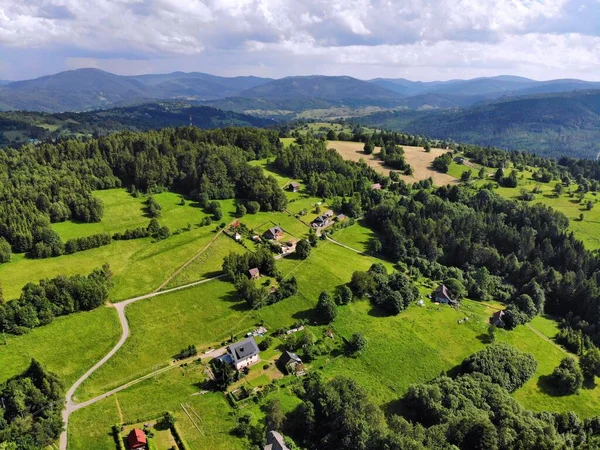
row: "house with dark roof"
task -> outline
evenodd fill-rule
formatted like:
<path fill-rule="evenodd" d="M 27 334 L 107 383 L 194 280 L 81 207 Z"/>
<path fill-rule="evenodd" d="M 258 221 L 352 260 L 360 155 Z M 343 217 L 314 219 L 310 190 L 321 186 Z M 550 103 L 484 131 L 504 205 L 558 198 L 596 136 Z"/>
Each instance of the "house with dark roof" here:
<path fill-rule="evenodd" d="M 449 291 L 445 285 L 441 284 L 436 288 L 433 294 L 433 301 L 444 304 L 448 304 L 452 306 L 458 306 L 458 300 L 453 299 Z"/>
<path fill-rule="evenodd" d="M 272 430 L 267 433 L 267 444 L 264 448 L 264 450 L 289 450 L 289 447 L 285 443 L 284 438 L 278 431 Z"/>
<path fill-rule="evenodd" d="M 258 268 L 252 268 L 248 271 L 250 278 L 250 279 L 254 280 L 260 278 L 260 272 Z"/>
<path fill-rule="evenodd" d="M 285 350 L 278 360 L 278 364 L 283 371 L 289 374 L 293 374 L 300 375 L 304 374 L 304 369 L 302 361 L 300 357 L 296 354 Z"/>
<path fill-rule="evenodd" d="M 504 320 L 505 312 L 502 310 L 495 312 L 490 319 L 490 323 L 494 325 L 499 328 L 503 328 L 507 325 L 506 324 Z"/>
<path fill-rule="evenodd" d="M 300 189 L 300 184 L 296 182 L 291 182 L 289 185 L 289 190 L 293 192 L 298 192 Z"/>
<path fill-rule="evenodd" d="M 132 429 L 127 438 L 128 448 L 131 450 L 145 450 L 147 447 L 147 439 L 145 434 L 141 429 Z"/>
<path fill-rule="evenodd" d="M 323 214 L 315 218 L 311 223 L 312 227 L 316 228 L 325 227 L 331 224 L 334 216 L 334 212 L 330 210 L 328 210 Z"/>
<path fill-rule="evenodd" d="M 243 340 L 229 346 L 228 348 L 228 352 L 231 356 L 233 364 L 237 370 L 240 370 L 256 363 L 259 361 L 259 350 L 253 336 Z"/>
<path fill-rule="evenodd" d="M 265 232 L 263 236 L 267 239 L 276 240 L 282 237 L 284 233 L 281 227 L 280 226 L 276 226 L 269 229 Z"/>

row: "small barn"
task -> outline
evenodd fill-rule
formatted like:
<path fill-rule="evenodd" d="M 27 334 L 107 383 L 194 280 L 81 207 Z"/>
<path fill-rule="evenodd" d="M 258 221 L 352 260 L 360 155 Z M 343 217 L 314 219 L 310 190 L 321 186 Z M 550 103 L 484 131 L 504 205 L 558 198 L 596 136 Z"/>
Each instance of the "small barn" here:
<path fill-rule="evenodd" d="M 145 434 L 142 430 L 138 429 L 132 429 L 127 438 L 128 448 L 131 450 L 145 450 L 147 447 L 147 439 Z"/>
<path fill-rule="evenodd" d="M 381 190 L 382 188 L 381 184 L 379 183 L 374 183 L 376 184 L 372 184 L 370 188 L 372 189 L 370 190 Z"/>
<path fill-rule="evenodd" d="M 453 299 L 449 291 L 445 285 L 441 284 L 436 288 L 433 294 L 433 301 L 443 304 L 448 304 L 452 306 L 458 306 L 458 300 Z"/>
<path fill-rule="evenodd" d="M 289 190 L 292 192 L 299 192 L 300 190 L 300 184 L 296 182 L 291 182 L 289 185 Z"/>
<path fill-rule="evenodd" d="M 248 271 L 250 278 L 250 279 L 255 280 L 259 278 L 260 278 L 260 272 L 258 268 L 253 268 Z"/>

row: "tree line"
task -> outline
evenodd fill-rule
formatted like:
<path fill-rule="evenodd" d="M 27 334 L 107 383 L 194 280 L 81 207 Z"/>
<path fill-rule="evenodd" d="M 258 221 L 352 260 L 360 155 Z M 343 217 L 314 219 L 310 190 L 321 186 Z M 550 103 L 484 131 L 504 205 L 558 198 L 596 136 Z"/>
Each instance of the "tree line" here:
<path fill-rule="evenodd" d="M 38 284 L 30 283 L 24 286 L 19 298 L 5 303 L 0 302 L 0 331 L 15 334 L 24 334 L 36 327 L 51 323 L 55 317 L 66 315 L 76 312 L 92 310 L 104 304 L 108 296 L 112 274 L 107 264 L 86 276 L 80 275 L 70 276 L 59 276 L 52 279 L 41 280 Z"/>

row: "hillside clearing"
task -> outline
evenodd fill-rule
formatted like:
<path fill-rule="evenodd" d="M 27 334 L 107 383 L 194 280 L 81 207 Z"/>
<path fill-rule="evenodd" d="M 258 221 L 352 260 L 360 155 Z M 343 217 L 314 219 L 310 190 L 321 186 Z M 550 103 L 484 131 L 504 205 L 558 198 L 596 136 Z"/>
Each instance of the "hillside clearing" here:
<path fill-rule="evenodd" d="M 405 158 L 414 171 L 412 176 L 402 175 L 403 180 L 410 183 L 426 179 L 431 177 L 436 185 L 443 185 L 456 183 L 457 179 L 451 175 L 438 172 L 431 167 L 433 160 L 438 156 L 442 155 L 447 150 L 439 149 L 432 149 L 431 152 L 426 152 L 422 147 L 402 146 L 405 151 Z M 363 150 L 364 144 L 360 142 L 336 141 L 328 141 L 328 147 L 336 150 L 345 159 L 354 161 L 358 161 L 362 159 L 371 167 L 383 175 L 388 175 L 391 169 L 383 164 L 383 161 L 379 160 L 378 155 L 380 148 L 376 146 L 375 151 L 372 155 L 366 155 Z"/>

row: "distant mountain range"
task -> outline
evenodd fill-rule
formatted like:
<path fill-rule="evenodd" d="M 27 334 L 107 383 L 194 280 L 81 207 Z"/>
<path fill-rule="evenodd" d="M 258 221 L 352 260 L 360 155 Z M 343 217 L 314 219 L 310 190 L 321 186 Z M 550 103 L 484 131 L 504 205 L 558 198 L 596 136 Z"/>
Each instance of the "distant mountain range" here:
<path fill-rule="evenodd" d="M 0 110 L 22 110 L 47 112 L 80 111 L 151 102 L 160 99 L 209 100 L 235 95 L 240 92 L 271 80 L 266 78 L 248 77 L 240 77 L 228 78 L 199 73 L 186 73 L 178 72 L 162 75 L 121 76 L 95 69 L 79 69 L 25 81 L 12 82 L 0 86 Z"/>
<path fill-rule="evenodd" d="M 362 124 L 439 138 L 516 150 L 522 150 L 555 157 L 564 155 L 596 159 L 600 153 L 600 90 L 591 90 L 524 96 L 493 101 L 463 109 L 431 110 L 410 110 L 386 111 L 373 114 L 358 119 Z"/>
<path fill-rule="evenodd" d="M 160 100 L 179 100 L 205 102 L 209 105 L 241 112 L 259 112 L 268 115 L 278 111 L 295 112 L 318 108 L 375 106 L 385 108 L 462 108 L 481 102 L 524 95 L 592 89 L 600 89 L 600 83 L 566 79 L 562 80 L 538 81 L 520 77 L 505 76 L 436 82 L 417 82 L 404 79 L 376 79 L 365 81 L 346 76 L 307 76 L 276 79 L 253 77 L 223 77 L 200 73 L 187 73 L 153 74 L 134 76 L 121 76 L 95 69 L 79 69 L 26 81 L 0 82 L 0 110 L 22 110 L 47 112 L 82 111 L 153 102 Z"/>

